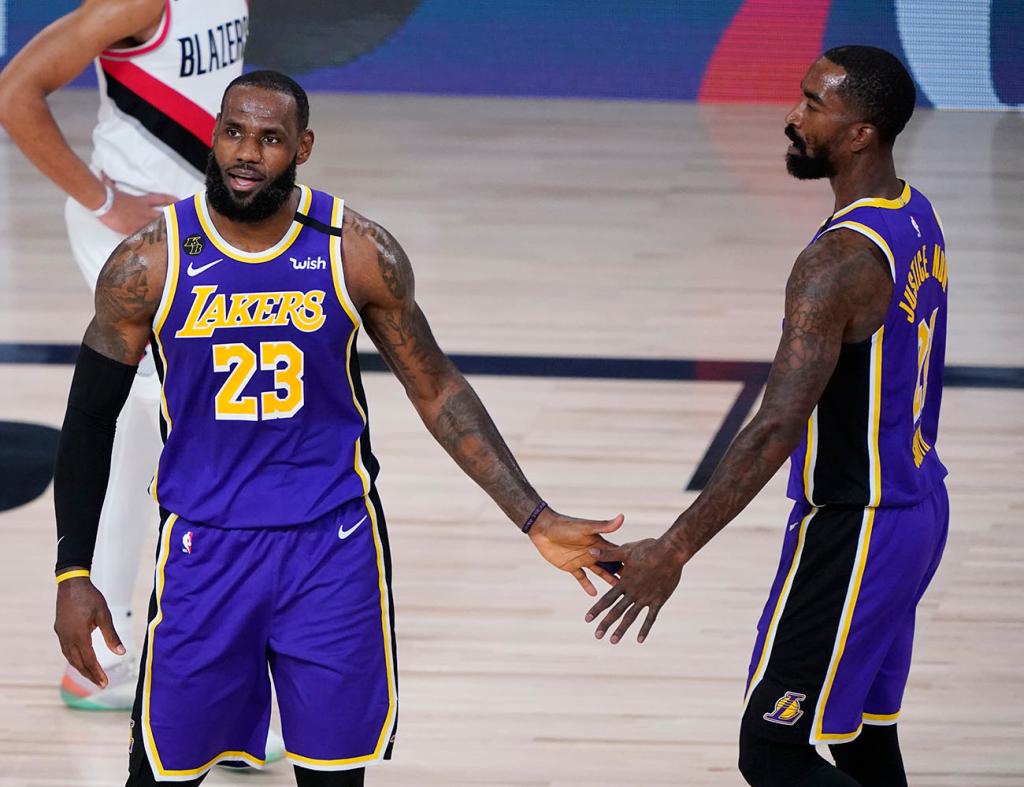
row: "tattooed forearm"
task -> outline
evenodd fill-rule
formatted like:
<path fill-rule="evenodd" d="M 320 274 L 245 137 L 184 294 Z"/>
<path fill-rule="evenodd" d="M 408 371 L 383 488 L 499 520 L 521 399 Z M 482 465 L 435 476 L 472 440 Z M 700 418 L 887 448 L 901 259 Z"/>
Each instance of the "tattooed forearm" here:
<path fill-rule="evenodd" d="M 476 393 L 463 379 L 443 401 L 432 420 L 425 419 L 433 435 L 469 477 L 485 490 L 508 517 L 517 522 L 523 522 L 541 499 L 526 478 Z"/>
<path fill-rule="evenodd" d="M 826 235 L 800 255 L 787 285 L 785 324 L 760 410 L 748 426 L 736 438 L 696 502 L 678 518 L 669 535 L 685 559 L 700 549 L 748 504 L 786 460 L 800 440 L 808 418 L 833 373 L 843 341 L 859 341 L 874 332 L 884 318 L 891 293 L 887 269 L 863 238 L 844 232 Z"/>
<path fill-rule="evenodd" d="M 438 346 L 424 315 L 416 304 L 412 303 L 396 309 L 368 309 L 365 314 L 367 330 L 388 365 L 410 393 L 410 397 L 429 396 L 455 368 Z"/>
<path fill-rule="evenodd" d="M 515 521 L 524 521 L 540 499 L 529 484 L 480 400 L 458 370 L 438 347 L 420 310 L 415 306 L 412 310 L 377 314 L 367 321 L 368 330 L 388 365 L 403 383 L 409 396 L 431 433 L 467 474 L 490 495 L 504 512 Z"/>
<path fill-rule="evenodd" d="M 425 317 L 415 301 L 415 286 L 411 264 L 404 250 L 387 230 L 347 208 L 343 221 L 343 240 L 348 232 L 346 275 L 351 277 L 363 298 L 356 295 L 367 331 L 388 365 L 400 380 L 428 429 L 466 474 L 488 493 L 501 509 L 514 521 L 522 523 L 539 502 L 539 497 L 524 475 L 480 400 L 461 374 L 438 346 Z"/>
<path fill-rule="evenodd" d="M 687 559 L 698 551 L 747 506 L 786 460 L 800 439 L 800 433 L 768 422 L 755 420 L 740 432 L 716 469 L 705 489 L 691 507 L 679 517 L 670 532 L 672 541 Z"/>

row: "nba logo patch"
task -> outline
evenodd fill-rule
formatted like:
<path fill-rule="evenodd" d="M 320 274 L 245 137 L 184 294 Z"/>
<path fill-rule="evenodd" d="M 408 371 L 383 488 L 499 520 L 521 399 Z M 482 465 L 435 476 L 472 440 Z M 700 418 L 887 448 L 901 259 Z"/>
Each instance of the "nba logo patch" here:
<path fill-rule="evenodd" d="M 192 548 L 193 532 L 188 530 L 182 537 L 182 552 L 188 554 L 192 554 Z"/>
<path fill-rule="evenodd" d="M 786 726 L 792 726 L 801 718 L 804 712 L 801 708 L 800 702 L 806 699 L 806 695 L 789 691 L 776 701 L 773 711 L 763 715 L 764 720 Z"/>

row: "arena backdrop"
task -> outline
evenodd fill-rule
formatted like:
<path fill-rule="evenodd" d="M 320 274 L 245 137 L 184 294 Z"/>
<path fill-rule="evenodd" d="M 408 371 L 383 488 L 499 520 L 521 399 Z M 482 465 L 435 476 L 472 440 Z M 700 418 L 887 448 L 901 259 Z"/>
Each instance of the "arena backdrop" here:
<path fill-rule="evenodd" d="M 898 54 L 909 66 L 918 85 L 921 104 L 952 108 L 1020 109 L 1024 102 L 1024 1 L 1016 0 L 617 0 L 253 0 L 249 65 L 277 67 L 299 77 L 307 88 L 320 90 L 777 103 L 792 100 L 793 87 L 816 54 L 839 43 L 875 44 Z M 76 6 L 78 0 L 0 0 L 0 66 L 44 25 Z M 82 87 L 96 83 L 89 70 L 73 83 Z"/>

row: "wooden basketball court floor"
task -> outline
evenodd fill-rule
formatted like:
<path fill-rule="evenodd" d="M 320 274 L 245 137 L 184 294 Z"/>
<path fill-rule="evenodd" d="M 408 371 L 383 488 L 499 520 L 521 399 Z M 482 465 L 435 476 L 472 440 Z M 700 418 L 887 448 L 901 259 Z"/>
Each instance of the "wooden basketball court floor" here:
<path fill-rule="evenodd" d="M 417 268 L 419 299 L 446 350 L 464 355 L 473 381 L 536 487 L 559 510 L 587 517 L 626 513 L 625 540 L 657 535 L 695 495 L 688 487 L 715 438 L 727 439 L 758 390 L 759 365 L 671 364 L 668 360 L 770 361 L 779 333 L 784 282 L 791 262 L 832 205 L 827 184 L 793 182 L 784 171 L 783 109 L 646 103 L 317 95 L 311 101 L 316 148 L 300 179 L 337 193 L 397 234 Z M 788 508 L 781 473 L 743 514 L 693 561 L 646 644 L 597 642 L 582 618 L 590 603 L 571 579 L 550 569 L 430 439 L 390 375 L 365 374 L 394 555 L 402 705 L 395 761 L 368 774 L 372 785 L 643 785 L 735 785 L 737 719 L 754 627 L 775 568 Z M 944 564 L 920 607 L 914 664 L 900 725 L 911 785 L 961 787 L 1024 785 L 1024 572 L 1024 493 L 1022 487 L 1024 327 L 1024 116 L 920 110 L 897 146 L 899 172 L 935 202 L 947 228 L 951 283 L 948 360 L 957 385 L 946 387 L 938 451 L 949 468 L 952 526 Z M 128 729 L 125 715 L 68 712 L 57 697 L 62 660 L 52 630 L 52 497 L 50 492 L 0 516 L 0 786 L 107 787 L 123 783 Z M 5 139 L 0 144 L 0 419 L 60 426 L 71 370 L 67 348 L 77 346 L 90 314 L 90 298 L 67 249 L 60 196 Z M 87 153 L 96 100 L 90 91 L 55 95 L 54 108 L 74 147 Z M 280 765 L 248 778 L 214 772 L 209 785 L 291 785 L 290 768 Z M 148 595 L 152 566 L 139 566 L 138 610 Z M 542 362 L 537 356 L 603 360 Z"/>

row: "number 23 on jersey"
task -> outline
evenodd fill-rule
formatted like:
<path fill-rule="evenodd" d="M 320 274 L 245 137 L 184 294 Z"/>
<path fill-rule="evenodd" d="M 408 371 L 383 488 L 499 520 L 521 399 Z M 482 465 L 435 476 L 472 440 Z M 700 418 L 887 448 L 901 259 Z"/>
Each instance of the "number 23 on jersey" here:
<path fill-rule="evenodd" d="M 215 419 L 220 420 L 235 420 L 256 421 L 293 417 L 304 405 L 304 353 L 291 341 L 269 341 L 260 343 L 258 353 L 244 343 L 215 344 L 212 348 L 214 372 L 229 374 L 215 396 Z M 262 391 L 259 396 L 242 396 L 243 391 L 258 369 L 264 371 L 273 371 L 274 390 Z"/>

